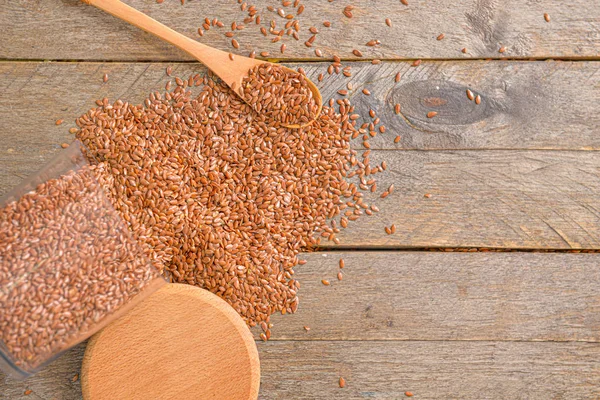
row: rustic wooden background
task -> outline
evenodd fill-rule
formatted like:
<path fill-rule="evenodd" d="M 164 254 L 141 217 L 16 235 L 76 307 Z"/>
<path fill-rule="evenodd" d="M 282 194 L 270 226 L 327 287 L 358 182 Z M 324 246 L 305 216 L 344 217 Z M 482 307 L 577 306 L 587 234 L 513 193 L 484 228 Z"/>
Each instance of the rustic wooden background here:
<path fill-rule="evenodd" d="M 408 7 L 399 1 L 305 1 L 300 42 L 286 36 L 286 53 L 261 35 L 258 26 L 250 24 L 236 36 L 242 48 L 235 52 L 269 51 L 273 60 L 303 67 L 313 79 L 325 71 L 332 54 L 339 54 L 354 76 L 328 75 L 319 86 L 327 100 L 351 82 L 354 87 L 349 96 L 361 115 L 375 109 L 388 130 L 370 140 L 373 162 L 387 161 L 389 171 L 381 176 L 379 187 L 396 186 L 393 196 L 375 201 L 382 212 L 358 221 L 340 235 L 341 243 L 304 256 L 309 262 L 296 270 L 302 285 L 298 314 L 274 317 L 273 339 L 258 343 L 262 364 L 261 399 L 402 399 L 408 390 L 421 399 L 569 399 L 600 398 L 600 217 L 600 62 L 600 5 L 595 1 L 458 0 L 441 2 L 410 0 Z M 165 88 L 167 65 L 180 77 L 206 70 L 176 49 L 77 0 L 14 0 L 0 2 L 0 196 L 36 170 L 72 139 L 73 120 L 104 97 L 140 103 L 149 92 Z M 226 26 L 245 17 L 235 0 L 209 1 L 189 0 L 182 6 L 178 0 L 126 0 L 130 4 L 183 33 L 223 50 L 234 51 L 223 34 L 228 28 L 213 28 L 200 38 L 196 32 L 206 18 L 218 17 Z M 84 345 L 79 345 L 36 376 L 22 382 L 0 376 L 0 399 L 81 399 L 79 381 L 72 379 L 79 371 Z M 276 16 L 265 9 L 281 3 L 256 0 L 265 27 Z M 304 47 L 310 25 L 321 30 L 312 48 Z M 479 107 L 465 97 L 467 87 L 483 97 Z M 339 258 L 345 259 L 344 281 L 335 279 Z M 342 14 L 344 6 L 355 5 L 352 20 Z M 440 115 L 430 120 L 424 115 L 435 106 Z M 387 236 L 383 226 L 397 225 L 396 234 Z M 375 49 L 364 44 L 376 38 L 383 43 Z M 403 104 L 400 117 L 392 111 L 395 103 Z M 346 389 L 338 388 L 338 377 L 346 378 Z M 321 48 L 326 58 L 315 57 L 314 48 Z M 360 60 L 351 53 L 354 48 L 364 52 Z M 384 61 L 376 66 L 364 61 L 376 58 Z M 424 60 L 418 67 L 410 66 L 415 58 Z M 323 286 L 320 279 L 330 279 L 332 286 Z M 322 27 L 324 19 L 332 22 L 332 28 Z M 361 94 L 368 87 L 371 97 Z"/>

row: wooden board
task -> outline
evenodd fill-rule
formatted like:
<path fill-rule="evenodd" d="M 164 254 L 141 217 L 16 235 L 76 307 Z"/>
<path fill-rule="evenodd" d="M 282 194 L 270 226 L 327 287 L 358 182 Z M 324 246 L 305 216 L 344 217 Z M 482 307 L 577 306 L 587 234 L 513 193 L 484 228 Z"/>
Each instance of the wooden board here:
<path fill-rule="evenodd" d="M 305 0 L 305 12 L 296 18 L 300 24 L 300 41 L 287 36 L 277 44 L 262 36 L 257 25 L 251 22 L 238 36 L 241 48 L 235 53 L 246 55 L 253 49 L 270 52 L 272 57 L 290 59 L 318 59 L 313 50 L 319 47 L 328 58 L 334 53 L 346 58 L 357 58 L 350 53 L 355 48 L 361 50 L 366 58 L 396 59 L 401 58 L 495 58 L 499 57 L 540 58 L 565 57 L 583 58 L 598 57 L 600 53 L 600 9 L 594 1 L 574 0 L 567 3 L 548 0 L 527 2 L 519 0 L 474 0 L 447 2 L 435 2 L 424 0 L 410 0 L 407 7 L 397 1 L 386 2 L 367 0 L 352 1 L 354 18 L 345 18 L 342 10 L 351 3 Z M 18 0 L 4 2 L 0 7 L 0 42 L 7 45 L 0 47 L 0 59 L 85 60 L 190 60 L 189 56 L 149 35 L 93 8 L 81 4 L 79 0 L 45 1 Z M 178 0 L 169 0 L 161 4 L 145 0 L 128 0 L 127 3 L 179 31 L 212 46 L 234 52 L 229 40 L 224 35 L 234 20 L 241 24 L 246 15 L 235 1 L 212 2 L 188 0 L 182 7 Z M 247 3 L 256 6 L 267 29 L 271 20 L 276 20 L 278 30 L 288 21 L 267 10 L 265 6 L 281 4 L 261 0 Z M 225 28 L 213 28 L 201 38 L 196 34 L 205 17 L 212 19 L 219 16 Z M 313 25 L 321 31 L 312 47 L 308 48 L 303 44 L 310 36 L 308 28 Z M 383 43 L 376 48 L 366 46 L 367 41 L 378 39 Z M 332 28 L 325 28 L 321 23 L 326 20 L 332 21 Z M 288 47 L 283 55 L 279 50 L 282 41 Z M 551 16 L 551 23 L 544 21 L 544 12 Z M 392 28 L 384 23 L 385 18 L 392 19 Z M 507 51 L 501 55 L 498 51 L 501 46 L 506 46 Z M 442 33 L 446 35 L 442 41 L 435 40 Z M 285 12 L 297 14 L 291 6 Z M 461 48 L 467 48 L 466 54 L 461 53 Z"/>
<path fill-rule="evenodd" d="M 258 395 L 260 380 L 260 364 L 255 343 L 245 322 L 227 303 L 212 293 L 189 285 L 177 284 L 167 284 L 122 317 L 95 335 L 89 341 L 81 370 L 82 396 L 87 400 L 140 399 L 226 399 L 255 400 Z"/>
<path fill-rule="evenodd" d="M 295 276 L 301 283 L 299 309 L 295 315 L 272 315 L 274 326 L 271 340 L 432 340 L 588 341 L 600 343 L 600 274 L 599 270 L 600 254 L 506 253 L 355 252 L 305 253 L 306 264 L 295 268 Z M 342 281 L 337 281 L 338 263 L 341 257 L 345 262 Z M 328 279 L 332 286 L 323 286 L 321 279 Z M 310 327 L 310 331 L 305 331 L 304 326 Z"/>
<path fill-rule="evenodd" d="M 361 342 L 346 341 L 285 341 L 258 343 L 262 370 L 260 400 L 281 399 L 307 400 L 318 399 L 340 399 L 347 400 L 371 398 L 391 400 L 404 399 L 404 391 L 411 391 L 416 399 L 494 399 L 503 398 L 537 400 L 555 399 L 560 400 L 597 398 L 600 394 L 600 371 L 598 365 L 600 345 L 595 343 L 509 342 L 382 341 Z M 81 393 L 78 382 L 72 382 L 73 377 L 78 373 L 83 350 L 81 345 L 34 377 L 22 382 L 9 379 L 0 382 L 0 388 L 7 399 L 16 400 L 44 399 L 81 400 Z M 342 390 L 338 385 L 339 376 L 345 377 L 346 387 Z M 33 391 L 29 396 L 22 395 L 27 388 Z"/>
<path fill-rule="evenodd" d="M 455 61 L 451 62 L 425 62 L 416 68 L 405 62 L 388 62 L 377 65 L 366 63 L 348 63 L 354 76 L 326 75 L 327 63 L 289 64 L 294 67 L 302 66 L 315 82 L 320 73 L 325 73 L 325 80 L 319 84 L 324 99 L 341 98 L 336 92 L 351 83 L 355 89 L 349 95 L 357 113 L 367 118 L 359 121 L 371 122 L 368 113 L 371 108 L 376 111 L 388 131 L 369 140 L 373 149 L 524 149 L 583 150 L 600 149 L 600 115 L 593 110 L 593 105 L 600 103 L 600 62 L 511 62 Z M 56 149 L 61 142 L 71 140 L 67 130 L 74 125 L 75 118 L 95 106 L 95 100 L 106 97 L 113 101 L 119 98 L 135 103 L 141 103 L 151 91 L 162 91 L 169 80 L 165 73 L 166 66 L 172 66 L 174 75 L 185 77 L 206 71 L 200 64 L 170 63 L 60 63 L 0 62 L 0 89 L 4 95 L 0 99 L 0 134 L 6 147 L 15 149 L 13 154 L 0 151 L 0 157 L 12 157 L 16 160 L 44 151 Z M 477 107 L 465 94 L 467 88 L 482 96 L 482 103 Z M 396 115 L 393 111 L 395 103 L 402 104 L 402 115 Z M 426 113 L 435 109 L 440 114 L 432 119 L 426 118 Z M 399 83 L 393 82 L 397 71 L 403 76 Z M 366 96 L 360 91 L 365 87 L 373 94 Z M 57 118 L 65 121 L 61 126 L 54 126 Z M 397 144 L 392 141 L 399 134 L 403 139 Z M 107 72 L 109 81 L 103 84 L 102 77 Z M 362 148 L 358 140 L 354 147 Z"/>
<path fill-rule="evenodd" d="M 415 69 L 396 63 L 377 65 L 353 64 L 357 70 L 356 77 L 367 83 L 382 68 L 387 78 L 369 86 L 374 95 L 355 95 L 358 112 L 366 116 L 368 107 L 374 107 L 387 119 L 388 131 L 371 140 L 377 149 L 371 155 L 372 162 L 386 161 L 390 169 L 380 177 L 379 192 L 393 183 L 397 193 L 384 200 L 376 199 L 383 212 L 361 220 L 339 236 L 344 247 L 404 247 L 453 246 L 555 249 L 595 249 L 599 247 L 599 215 L 596 206 L 600 197 L 597 153 L 582 150 L 600 148 L 598 129 L 600 122 L 598 113 L 589 111 L 589 104 L 598 104 L 600 88 L 597 82 L 597 63 L 446 62 L 427 64 Z M 0 87 L 7 95 L 0 98 L 0 130 L 3 142 L 0 152 L 0 194 L 19 183 L 24 177 L 35 171 L 59 149 L 59 144 L 73 139 L 68 132 L 75 118 L 104 96 L 140 102 L 151 88 L 160 89 L 166 81 L 163 64 L 77 63 L 1 63 L 0 68 Z M 516 90 L 509 101 L 504 95 L 498 94 L 488 118 L 458 125 L 456 121 L 439 116 L 438 133 L 423 131 L 422 126 L 435 124 L 426 121 L 418 102 L 403 104 L 412 122 L 407 125 L 389 111 L 397 96 L 424 98 L 438 85 L 466 84 L 477 78 L 472 88 L 495 81 L 488 92 L 499 93 L 503 84 L 518 76 L 518 82 L 551 82 L 537 98 L 534 88 Z M 175 64 L 175 72 L 183 76 L 203 70 L 191 64 Z M 325 98 L 343 86 L 340 78 L 323 83 Z M 398 86 L 393 83 L 394 71 L 404 69 L 405 76 Z M 385 234 L 384 225 L 396 224 L 398 231 L 393 237 Z M 423 76 L 432 77 L 430 83 L 413 90 Z M 396 149 L 392 139 L 397 132 L 405 138 Z M 521 100 L 528 95 L 534 105 L 530 112 Z M 313 77 L 324 67 L 305 66 Z M 411 151 L 417 149 L 448 149 L 453 151 Z M 103 73 L 109 73 L 109 83 L 102 84 Z M 58 127 L 53 123 L 59 118 L 68 121 Z M 478 107 L 488 107 L 485 101 Z"/>

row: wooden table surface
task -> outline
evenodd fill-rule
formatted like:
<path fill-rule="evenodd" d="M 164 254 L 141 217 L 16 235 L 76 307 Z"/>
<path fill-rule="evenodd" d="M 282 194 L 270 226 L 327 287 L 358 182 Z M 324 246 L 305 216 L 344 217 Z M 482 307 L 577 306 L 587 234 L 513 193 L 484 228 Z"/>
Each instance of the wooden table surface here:
<path fill-rule="evenodd" d="M 407 390 L 417 399 L 600 399 L 600 268 L 600 143 L 600 4 L 596 1 L 457 0 L 437 2 L 428 0 L 390 1 L 357 0 L 352 2 L 304 0 L 306 11 L 296 18 L 301 22 L 301 41 L 285 36 L 286 53 L 261 35 L 258 26 L 249 25 L 237 35 L 243 56 L 254 48 L 295 66 L 302 65 L 312 79 L 325 71 L 333 54 L 339 54 L 353 72 L 351 79 L 340 75 L 327 76 L 320 86 L 326 100 L 351 81 L 355 88 L 349 96 L 361 115 L 375 108 L 388 131 L 371 140 L 373 162 L 387 161 L 388 169 L 378 185 L 395 184 L 395 194 L 376 202 L 382 212 L 361 219 L 340 235 L 341 243 L 303 256 L 309 262 L 295 269 L 301 284 L 300 307 L 296 315 L 274 316 L 273 338 L 267 343 L 257 341 L 262 364 L 261 399 L 403 399 Z M 60 143 L 71 142 L 74 119 L 104 97 L 140 102 L 151 91 L 162 90 L 168 79 L 164 69 L 170 65 L 178 77 L 206 71 L 179 50 L 76 0 L 14 0 L 0 4 L 0 196 L 60 151 Z M 222 29 L 213 28 L 200 38 L 196 32 L 205 18 L 219 17 L 227 26 L 246 17 L 235 1 L 166 0 L 162 5 L 152 0 L 126 0 L 130 4 L 185 34 L 234 53 Z M 78 374 L 85 345 L 79 345 L 36 376 L 22 382 L 0 376 L 0 399 L 81 399 Z M 280 3 L 256 0 L 264 25 L 279 16 L 267 11 L 267 5 Z M 321 31 L 312 49 L 303 45 L 313 24 Z M 479 107 L 465 98 L 467 87 L 483 97 Z M 335 279 L 339 258 L 345 259 L 344 281 Z M 433 101 L 441 111 L 435 119 L 425 117 Z M 351 20 L 342 14 L 345 5 L 355 5 Z M 364 46 L 372 38 L 383 42 L 378 48 Z M 383 230 L 393 222 L 398 228 L 393 236 Z M 393 113 L 395 103 L 403 104 L 401 116 Z M 364 61 L 375 57 L 384 61 L 376 66 Z M 337 386 L 340 375 L 348 382 L 343 390 Z M 326 58 L 315 57 L 314 48 L 321 48 Z M 359 59 L 351 53 L 354 48 L 365 54 Z M 410 65 L 414 59 L 424 60 L 417 68 Z M 332 280 L 332 286 L 322 286 L 321 279 Z M 393 82 L 397 71 L 403 76 L 400 82 Z M 332 28 L 322 26 L 324 19 L 332 22 Z M 372 96 L 360 94 L 367 87 Z"/>

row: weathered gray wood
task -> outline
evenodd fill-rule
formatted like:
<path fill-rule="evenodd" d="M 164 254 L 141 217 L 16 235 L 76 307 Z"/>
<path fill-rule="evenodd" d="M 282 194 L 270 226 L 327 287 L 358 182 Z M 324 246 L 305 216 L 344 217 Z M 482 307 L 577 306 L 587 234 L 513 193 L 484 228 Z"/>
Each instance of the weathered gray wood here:
<path fill-rule="evenodd" d="M 354 88 L 350 97 L 358 113 L 366 117 L 360 120 L 370 122 L 368 111 L 373 108 L 388 130 L 369 140 L 373 149 L 600 149 L 600 116 L 592 107 L 600 102 L 600 88 L 597 84 L 600 66 L 597 62 L 466 62 L 425 62 L 419 68 L 410 67 L 410 63 L 394 62 L 373 65 L 366 63 L 351 63 L 353 76 L 329 75 L 319 85 L 326 100 L 341 97 L 335 93 L 351 82 Z M 132 102 L 142 102 L 150 91 L 163 90 L 168 78 L 165 74 L 166 64 L 105 63 L 26 63 L 0 62 L 0 135 L 3 139 L 1 146 L 15 149 L 11 156 L 0 150 L 0 156 L 20 158 L 26 153 L 37 154 L 54 150 L 63 141 L 69 140 L 68 128 L 74 126 L 74 119 L 94 105 L 96 99 L 106 97 L 113 101 L 119 98 Z M 206 70 L 198 64 L 176 64 L 172 64 L 175 74 L 185 77 Z M 300 64 L 314 80 L 327 69 L 327 64 L 306 64 Z M 465 96 L 466 87 L 483 96 L 479 107 Z M 397 115 L 392 111 L 396 103 L 402 104 L 402 116 Z M 426 118 L 427 112 L 435 110 L 440 113 L 433 119 Z M 394 77 L 398 71 L 403 75 L 400 83 L 394 83 Z M 109 73 L 109 82 L 102 83 L 103 73 Z M 67 122 L 55 127 L 54 121 L 60 118 Z M 392 141 L 399 134 L 403 139 L 397 144 Z M 366 97 L 361 91 L 368 88 L 372 94 Z M 361 148 L 361 142 L 357 141 L 354 146 Z"/>
<path fill-rule="evenodd" d="M 361 248 L 374 246 L 386 248 L 411 247 L 480 247 L 554 249 L 598 249 L 600 244 L 600 159 L 596 151 L 497 151 L 373 151 L 369 157 L 374 165 L 386 160 L 387 172 L 377 175 L 378 193 L 365 195 L 365 203 L 377 205 L 381 211 L 370 216 L 364 216 L 337 235 L 343 247 Z M 392 184 L 396 187 L 394 193 L 383 200 L 377 196 Z M 396 224 L 396 234 L 386 235 L 384 228 Z"/>
<path fill-rule="evenodd" d="M 598 364 L 600 345 L 584 343 L 518 342 L 449 342 L 427 341 L 397 342 L 381 341 L 364 342 L 341 341 L 259 342 L 262 376 L 259 398 L 264 400 L 277 399 L 342 399 L 347 400 L 371 398 L 393 400 L 405 398 L 404 391 L 413 391 L 415 398 L 434 399 L 557 399 L 591 399 L 600 396 L 600 371 Z M 0 392 L 5 399 L 81 400 L 79 382 L 74 383 L 70 380 L 79 369 L 83 350 L 81 346 L 52 364 L 46 371 L 23 382 L 8 379 L 0 380 Z M 343 390 L 337 386 L 340 375 L 346 379 L 346 386 Z M 28 396 L 21 395 L 28 388 L 34 391 Z"/>
<path fill-rule="evenodd" d="M 521 151 L 500 149 L 517 148 L 520 140 L 542 147 L 556 141 L 554 148 L 587 148 L 598 149 L 598 116 L 596 112 L 582 111 L 573 110 L 581 123 L 573 131 L 565 113 L 552 117 L 552 113 L 543 114 L 553 121 L 554 131 L 537 131 L 535 123 L 529 131 L 524 128 L 527 122 L 515 123 L 515 129 L 498 126 L 486 134 L 499 137 L 493 146 L 497 150 L 415 151 L 374 150 L 370 157 L 373 164 L 386 160 L 389 170 L 379 178 L 379 193 L 393 183 L 397 190 L 391 197 L 375 201 L 383 212 L 363 218 L 339 236 L 343 246 L 416 247 L 443 246 L 504 247 L 551 249 L 597 249 L 600 244 L 600 219 L 597 207 L 600 199 L 599 159 L 595 151 Z M 0 63 L 0 90 L 7 95 L 0 97 L 0 195 L 19 183 L 24 177 L 35 171 L 59 149 L 59 143 L 72 140 L 68 130 L 75 118 L 94 104 L 94 100 L 106 96 L 116 101 L 117 97 L 139 103 L 151 88 L 160 89 L 165 81 L 162 64 Z M 588 89 L 597 63 L 570 63 L 575 71 L 582 69 L 580 92 L 562 100 L 563 105 L 570 100 L 583 107 L 582 98 L 594 105 L 599 92 L 597 88 Z M 556 75 L 558 84 L 568 73 L 561 63 L 506 63 L 506 79 L 516 64 L 523 68 L 551 68 L 547 80 Z M 489 75 L 499 71 L 487 63 L 460 63 L 464 69 L 490 68 Z M 175 70 L 185 75 L 197 69 L 189 64 L 177 64 Z M 539 104 L 561 104 L 558 90 Z M 385 234 L 384 225 L 397 224 L 397 234 L 390 236 Z M 414 128 L 414 143 L 431 134 Z M 384 143 L 392 143 L 396 126 L 391 124 Z M 361 95 L 359 107 L 365 112 L 370 96 Z M 522 121 L 536 119 L 533 112 L 523 114 Z M 107 84 L 101 84 L 104 71 L 111 76 Z M 467 132 L 477 132 L 483 124 L 467 128 Z M 472 139 L 473 147 L 482 147 L 479 139 Z M 55 127 L 54 120 L 65 119 L 66 123 Z M 340 85 L 325 86 L 329 94 Z M 470 141 L 465 138 L 457 140 L 457 144 Z M 443 146 L 443 134 L 436 146 Z M 532 78 L 540 76 L 539 70 Z M 439 64 L 441 71 L 446 64 Z"/>
<path fill-rule="evenodd" d="M 307 9 L 297 18 L 301 25 L 299 42 L 286 35 L 281 42 L 271 43 L 272 35 L 267 38 L 261 36 L 258 25 L 251 23 L 237 36 L 241 46 L 237 53 L 246 55 L 254 48 L 258 51 L 269 51 L 273 57 L 292 59 L 316 59 L 314 49 L 320 48 L 328 58 L 335 53 L 346 58 L 355 58 L 350 51 L 356 48 L 362 51 L 366 58 L 442 58 L 540 57 L 598 57 L 600 45 L 600 9 L 595 1 L 575 0 L 568 3 L 546 0 L 533 2 L 480 0 L 433 2 L 425 0 L 410 0 L 407 7 L 397 1 L 386 2 L 365 0 L 354 1 L 353 19 L 343 16 L 344 7 L 351 3 L 308 0 L 302 2 Z M 100 11 L 81 4 L 79 0 L 49 0 L 45 1 L 17 0 L 0 3 L 0 43 L 0 58 L 21 59 L 80 60 L 190 60 L 189 56 L 169 45 Z M 246 15 L 235 1 L 187 1 L 182 7 L 178 0 L 166 1 L 162 4 L 145 0 L 127 0 L 131 5 L 187 35 L 212 46 L 233 51 L 230 41 L 224 34 L 234 20 L 241 24 Z M 256 5 L 265 28 L 273 18 L 280 30 L 287 20 L 265 9 L 270 4 L 281 8 L 281 4 L 263 0 L 248 3 Z M 196 32 L 206 18 L 218 18 L 226 24 L 224 28 L 212 28 L 201 39 Z M 314 24 L 321 32 L 311 49 L 302 44 L 311 36 L 307 29 Z M 366 41 L 380 39 L 381 46 L 374 48 L 365 46 Z M 282 56 L 279 50 L 282 42 L 289 46 Z M 332 22 L 332 28 L 322 27 L 324 19 Z M 435 39 L 441 32 L 447 36 L 440 42 Z M 550 14 L 551 23 L 545 22 L 543 13 Z M 390 18 L 393 24 L 391 28 L 384 23 L 385 18 Z M 501 55 L 498 51 L 502 45 L 508 50 Z M 290 6 L 285 13 L 297 14 Z M 461 49 L 467 47 L 468 53 L 462 54 Z"/>
<path fill-rule="evenodd" d="M 301 282 L 299 310 L 293 315 L 274 315 L 270 319 L 274 325 L 271 340 L 478 340 L 587 341 L 600 342 L 600 283 L 599 254 L 511 253 L 357 252 L 305 253 L 306 264 L 295 268 L 295 277 Z M 345 261 L 342 282 L 337 279 L 339 258 Z M 323 286 L 321 279 L 328 279 L 332 286 Z M 258 340 L 259 328 L 254 331 Z M 304 326 L 310 327 L 310 331 L 305 331 Z"/>

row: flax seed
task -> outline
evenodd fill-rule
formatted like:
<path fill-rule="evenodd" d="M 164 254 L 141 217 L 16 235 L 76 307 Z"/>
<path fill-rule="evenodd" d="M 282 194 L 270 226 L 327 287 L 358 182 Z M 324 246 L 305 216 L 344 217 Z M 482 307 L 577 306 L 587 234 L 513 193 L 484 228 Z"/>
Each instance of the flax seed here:
<path fill-rule="evenodd" d="M 395 80 L 396 83 L 400 81 L 401 79 L 401 74 L 399 71 L 395 76 L 394 80 Z"/>
<path fill-rule="evenodd" d="M 431 118 L 435 117 L 438 113 L 434 111 L 431 111 L 427 113 L 427 118 Z"/>
<path fill-rule="evenodd" d="M 481 102 L 481 96 L 479 95 L 478 94 L 475 98 L 475 102 L 478 106 Z"/>
<path fill-rule="evenodd" d="M 339 387 L 341 388 L 345 388 L 346 384 L 345 379 L 342 377 L 340 377 L 339 380 Z"/>
<path fill-rule="evenodd" d="M 550 22 L 550 20 L 551 20 L 549 15 L 548 13 L 544 13 L 544 15 L 543 16 L 546 22 Z"/>
<path fill-rule="evenodd" d="M 388 27 L 391 27 L 392 25 L 391 19 L 387 18 L 386 17 L 385 22 Z"/>

